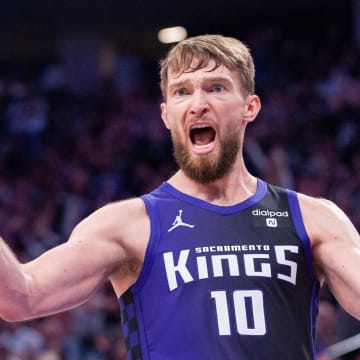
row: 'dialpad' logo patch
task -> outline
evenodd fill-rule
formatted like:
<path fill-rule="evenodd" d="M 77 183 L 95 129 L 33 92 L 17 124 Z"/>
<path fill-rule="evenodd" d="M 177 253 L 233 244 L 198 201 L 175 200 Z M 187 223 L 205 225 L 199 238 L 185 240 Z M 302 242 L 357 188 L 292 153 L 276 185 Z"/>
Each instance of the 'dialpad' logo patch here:
<path fill-rule="evenodd" d="M 287 217 L 289 216 L 288 211 L 277 211 L 266 209 L 255 209 L 252 211 L 252 215 L 257 216 L 261 216 L 273 218 L 274 217 Z"/>
<path fill-rule="evenodd" d="M 288 221 L 281 220 L 289 217 L 289 215 L 288 211 L 280 211 L 265 209 L 254 209 L 251 214 L 259 220 L 255 221 L 255 225 L 261 227 L 263 226 L 275 228 L 281 226 L 286 226 L 287 222 Z M 265 219 L 265 223 L 264 225 L 264 221 Z"/>

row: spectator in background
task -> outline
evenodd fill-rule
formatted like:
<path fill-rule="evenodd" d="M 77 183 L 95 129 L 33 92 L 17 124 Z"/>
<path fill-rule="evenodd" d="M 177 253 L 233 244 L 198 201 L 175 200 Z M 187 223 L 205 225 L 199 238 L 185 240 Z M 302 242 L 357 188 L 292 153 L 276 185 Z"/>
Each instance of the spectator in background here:
<path fill-rule="evenodd" d="M 64 210 L 64 197 L 55 196 L 66 187 L 66 178 L 62 170 L 70 160 L 85 168 L 88 174 L 90 192 L 83 194 L 88 202 L 88 211 L 110 201 L 142 193 L 143 189 L 151 187 L 146 179 L 140 184 L 134 183 L 132 173 L 145 173 L 137 168 L 145 166 L 149 168 L 146 173 L 157 174 L 158 180 L 149 175 L 150 181 L 158 181 L 170 174 L 174 167 L 169 157 L 169 142 L 166 134 L 154 130 L 132 139 L 127 133 L 139 134 L 139 128 L 148 122 L 148 114 L 135 123 L 129 115 L 133 110 L 127 109 L 126 101 L 114 111 L 114 104 L 109 102 L 117 96 L 108 98 L 100 112 L 101 123 L 109 124 L 109 131 L 96 131 L 96 137 L 91 135 L 91 121 L 84 121 L 79 115 L 77 99 L 63 94 L 55 98 L 52 94 L 47 101 L 47 132 L 41 135 L 39 145 L 42 149 L 34 154 L 34 167 L 38 167 L 39 177 L 29 176 L 27 153 L 22 151 L 23 147 L 18 137 L 13 134 L 2 132 L 0 155 L 0 210 L 1 232 L 24 261 L 33 258 L 35 245 L 29 235 L 23 231 L 34 218 L 29 212 L 10 205 L 15 196 L 23 206 L 27 204 L 32 209 L 40 207 L 34 192 L 51 201 L 46 208 L 47 220 L 43 223 L 59 242 L 65 236 L 61 225 L 68 216 Z M 340 100 L 341 105 L 333 106 L 327 98 L 331 92 L 327 90 L 319 92 L 317 83 L 329 88 L 329 78 L 338 66 L 330 52 L 320 44 L 313 45 L 308 39 L 307 51 L 300 56 L 300 46 L 281 31 L 271 32 L 257 31 L 257 39 L 254 48 L 269 52 L 263 63 L 268 66 L 265 70 L 258 66 L 258 87 L 261 92 L 266 86 L 270 92 L 279 90 L 272 87 L 273 79 L 280 79 L 284 82 L 281 103 L 291 104 L 291 108 L 284 111 L 282 126 L 286 123 L 285 148 L 288 162 L 282 164 L 286 170 L 285 174 L 290 173 L 296 189 L 322 194 L 338 203 L 349 215 L 359 230 L 360 226 L 359 196 L 360 192 L 359 150 L 357 142 L 359 135 L 358 117 L 360 109 L 356 87 L 349 86 L 360 81 L 359 75 L 354 65 L 360 63 L 358 51 L 351 51 L 351 71 L 346 70 L 347 84 L 344 90 L 353 92 L 355 101 L 349 101 L 344 92 Z M 263 97 L 263 109 L 260 119 L 247 130 L 254 136 L 254 145 L 258 147 L 265 164 L 272 145 L 280 140 L 278 132 L 266 118 L 267 97 Z M 326 138 L 330 139 L 327 149 L 340 155 L 325 174 L 317 168 L 317 164 L 311 158 L 313 153 L 304 153 L 306 145 Z M 6 111 L 15 100 L 11 94 L 2 99 L 1 118 L 5 119 L 14 112 Z M 268 173 L 278 186 L 290 181 L 287 174 L 283 179 L 277 170 L 272 175 L 270 167 Z M 164 158 L 158 156 L 140 167 L 134 159 L 145 159 L 155 148 L 156 154 L 163 154 Z M 336 114 L 336 124 L 344 130 L 329 132 L 325 130 L 333 124 L 327 117 L 328 113 Z M 116 176 L 112 186 L 99 186 L 109 170 Z M 101 161 L 107 160 L 107 170 L 94 159 L 105 143 L 109 145 L 107 152 L 98 156 Z M 349 57 L 349 51 L 341 51 L 344 41 L 334 45 L 345 63 Z M 276 73 L 272 65 L 279 60 L 288 67 L 286 72 Z M 12 89 L 18 88 L 16 97 L 26 93 L 25 89 L 34 85 L 24 82 L 24 86 L 18 83 Z M 323 176 L 329 177 L 332 184 L 323 189 L 316 190 Z M 93 110 L 94 100 L 85 96 L 81 100 L 82 106 Z M 27 182 L 35 191 L 23 191 L 20 186 L 14 186 L 18 181 Z M 264 167 L 258 162 L 253 172 L 265 177 Z M 145 97 L 140 101 L 158 105 L 158 98 Z M 108 318 L 117 317 L 117 311 L 104 308 Z M 78 141 L 81 128 L 83 147 L 73 147 L 72 143 Z M 306 180 L 299 176 L 305 168 L 315 172 L 309 172 Z M 158 165 L 159 161 L 167 163 L 161 170 L 164 176 L 159 176 Z M 139 141 L 145 142 L 148 135 L 150 147 L 138 146 Z M 114 131 L 117 127 L 119 116 L 123 119 L 121 129 Z M 163 142 L 151 139 L 154 135 L 162 137 Z M 312 82 L 311 72 L 317 75 L 317 82 Z M 267 42 L 266 46 L 257 47 L 258 41 Z M 296 66 L 300 59 L 307 66 Z M 10 89 L 5 80 L 3 90 Z M 353 119 L 348 127 L 349 114 Z M 76 334 L 73 339 L 79 339 L 82 335 Z M 317 48 L 315 52 L 310 51 L 312 46 Z M 316 128 L 321 122 L 326 126 Z M 272 97 L 272 104 L 279 95 Z M 39 93 L 42 102 L 46 99 Z M 106 188 L 106 195 L 100 193 Z M 84 319 L 84 329 L 88 325 Z M 121 139 L 117 143 L 113 138 Z M 302 75 L 299 71 L 308 72 Z M 352 114 L 348 111 L 351 106 Z"/>
<path fill-rule="evenodd" d="M 250 357 L 254 359 L 313 358 L 313 329 L 315 325 L 317 290 L 323 281 L 327 281 L 337 298 L 349 312 L 360 318 L 360 308 L 356 301 L 360 293 L 360 284 L 356 275 L 359 264 L 360 236 L 344 213 L 330 202 L 269 185 L 252 175 L 245 166 L 242 151 L 245 129 L 256 117 L 261 107 L 259 97 L 254 94 L 254 66 L 247 47 L 237 40 L 216 35 L 206 35 L 185 40 L 172 49 L 162 63 L 161 82 L 164 101 L 161 105 L 161 116 L 172 136 L 175 158 L 180 169 L 166 182 L 146 196 L 104 206 L 76 226 L 68 242 L 59 245 L 35 259 L 23 265 L 17 262 L 10 250 L 2 243 L 2 315 L 9 320 L 22 320 L 56 313 L 83 303 L 108 279 L 120 300 L 123 324 L 128 346 L 128 358 L 137 358 L 141 352 L 156 357 L 198 359 L 202 355 L 224 358 Z M 225 247 L 240 242 L 247 249 L 262 249 L 261 253 L 231 254 L 230 274 L 215 266 L 216 256 L 197 256 L 198 250 L 216 246 L 217 252 L 223 253 Z M 84 199 L 89 177 L 74 166 L 71 176 L 74 193 Z M 278 181 L 285 180 L 286 171 L 281 166 L 282 148 L 272 148 L 272 173 Z M 109 347 L 100 332 L 94 338 L 93 350 L 86 357 L 107 355 Z M 284 113 L 270 106 L 269 114 L 279 121 L 276 126 L 286 125 Z M 224 311 L 228 305 L 226 290 L 234 294 L 235 313 Z M 195 308 L 197 321 L 192 322 L 191 331 L 183 315 Z M 247 256 L 268 259 L 259 271 Z M 173 324 L 164 335 L 163 328 L 171 314 Z M 212 290 L 211 295 L 215 303 L 207 301 L 209 288 L 218 289 L 221 285 L 225 290 Z M 200 280 L 193 286 L 185 285 L 195 279 L 191 276 L 197 272 Z M 196 229 L 185 237 L 177 228 Z M 192 251 L 186 249 L 196 245 L 201 236 L 203 246 Z M 273 103 L 286 103 L 273 91 Z M 246 274 L 237 273 L 240 257 Z M 214 275 L 208 272 L 207 261 L 213 261 Z M 128 325 L 138 321 L 143 325 L 143 329 Z M 264 220 L 262 212 L 275 213 Z M 175 266 L 174 254 L 181 255 Z M 288 267 L 289 274 L 284 274 L 282 266 Z M 249 299 L 251 305 L 246 308 L 245 299 Z M 326 166 L 319 155 L 319 165 Z M 202 343 L 200 334 L 204 334 L 206 341 Z M 281 342 L 285 335 L 290 342 Z M 198 227 L 206 232 L 198 234 Z M 240 241 L 238 234 L 246 234 Z M 190 236 L 192 244 L 185 244 Z M 205 203 L 208 211 L 203 215 Z M 239 341 L 238 336 L 248 335 Z M 178 346 L 178 337 L 183 342 Z"/>

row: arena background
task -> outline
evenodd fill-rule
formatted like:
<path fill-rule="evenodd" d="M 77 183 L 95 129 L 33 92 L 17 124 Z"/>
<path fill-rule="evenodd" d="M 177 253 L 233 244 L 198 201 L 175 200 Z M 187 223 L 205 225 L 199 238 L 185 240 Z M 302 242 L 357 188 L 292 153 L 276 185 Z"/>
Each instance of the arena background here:
<path fill-rule="evenodd" d="M 272 183 L 334 200 L 351 218 L 359 231 L 360 224 L 360 1 L 322 0 L 187 1 L 99 1 L 2 0 L 0 6 L 0 232 L 22 261 L 28 260 L 66 239 L 74 224 L 89 213 L 107 202 L 141 194 L 155 187 L 174 170 L 170 141 L 159 117 L 158 61 L 171 46 L 158 43 L 157 34 L 162 27 L 183 25 L 190 36 L 205 33 L 220 33 L 240 38 L 251 46 L 257 69 L 257 92 L 262 98 L 263 108 L 258 120 L 249 127 L 245 150 L 248 164 L 252 172 Z M 122 360 L 124 355 L 118 305 L 109 287 L 104 287 L 89 303 L 77 309 L 59 315 L 20 324 L 0 323 L 0 359 Z M 347 352 L 341 359 L 358 359 L 360 323 L 344 313 L 326 286 L 321 295 L 316 347 L 318 352 L 349 337 L 353 340 L 346 351 L 333 346 L 330 358 L 338 358 L 342 352 Z"/>

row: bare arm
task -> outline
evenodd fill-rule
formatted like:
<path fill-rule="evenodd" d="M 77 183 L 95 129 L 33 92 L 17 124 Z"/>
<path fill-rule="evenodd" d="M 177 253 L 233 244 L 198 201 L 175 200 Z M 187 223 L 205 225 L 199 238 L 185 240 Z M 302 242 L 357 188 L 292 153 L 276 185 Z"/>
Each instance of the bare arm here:
<path fill-rule="evenodd" d="M 0 315 L 5 319 L 11 321 L 22 320 L 46 315 L 66 310 L 84 302 L 108 279 L 112 279 L 115 290 L 121 292 L 135 282 L 138 274 L 144 251 L 145 241 L 148 237 L 147 220 L 144 206 L 141 200 L 135 199 L 111 204 L 95 212 L 76 226 L 68 241 L 48 251 L 34 260 L 25 264 L 20 264 L 4 242 L 0 241 Z M 140 224 L 144 230 L 134 240 L 130 241 L 135 236 L 135 230 Z"/>
<path fill-rule="evenodd" d="M 349 219 L 340 208 L 328 200 L 320 199 L 315 199 L 301 195 L 301 206 L 305 224 L 312 243 L 313 256 L 316 268 L 321 279 L 327 282 L 334 295 L 342 306 L 351 314 L 356 318 L 360 319 L 360 240 L 359 234 Z"/>

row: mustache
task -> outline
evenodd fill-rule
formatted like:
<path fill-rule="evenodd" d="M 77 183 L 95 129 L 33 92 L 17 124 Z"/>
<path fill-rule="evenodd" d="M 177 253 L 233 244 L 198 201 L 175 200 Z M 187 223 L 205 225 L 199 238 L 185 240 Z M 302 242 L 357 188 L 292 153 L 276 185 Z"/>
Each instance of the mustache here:
<path fill-rule="evenodd" d="M 213 123 L 214 121 L 207 115 L 203 115 L 197 116 L 199 115 L 194 115 L 190 117 L 189 116 L 188 121 L 189 123 L 202 122 L 209 122 Z"/>

